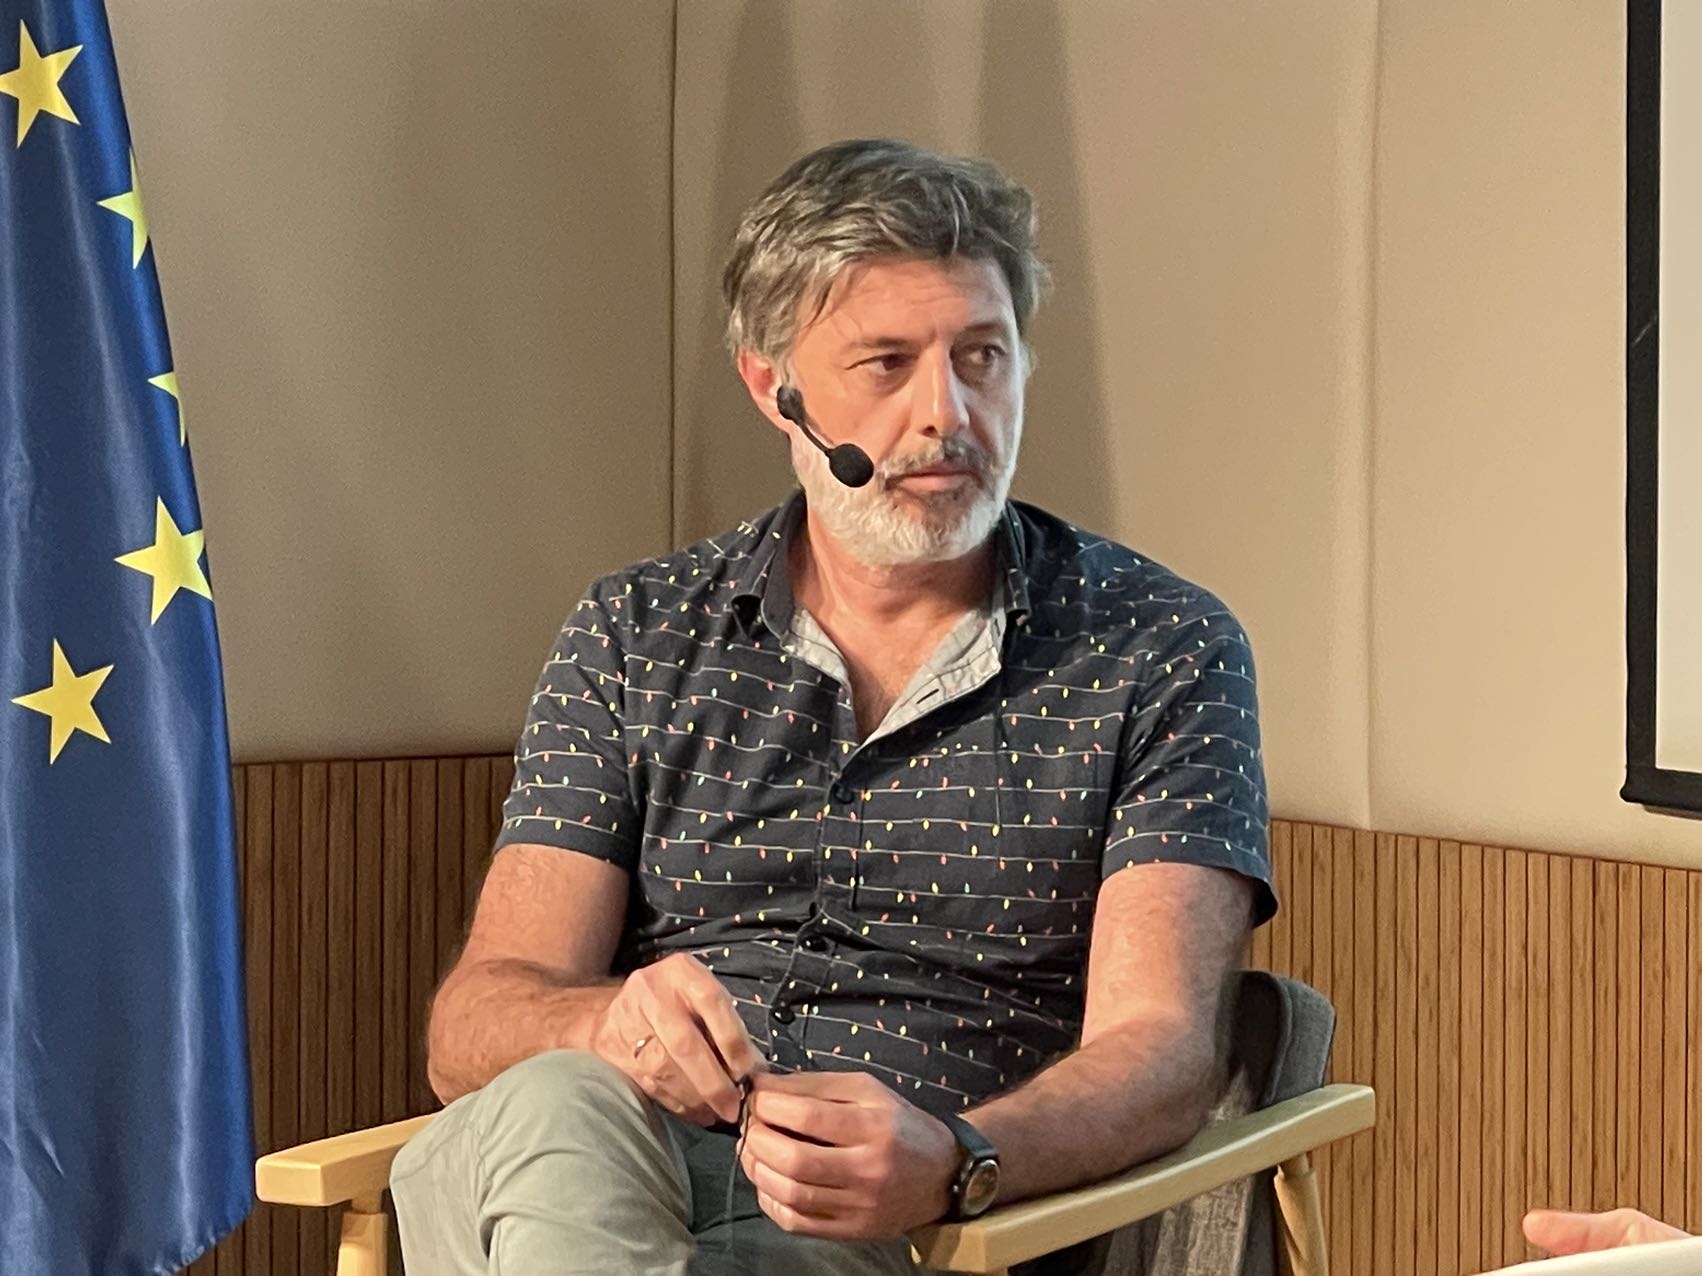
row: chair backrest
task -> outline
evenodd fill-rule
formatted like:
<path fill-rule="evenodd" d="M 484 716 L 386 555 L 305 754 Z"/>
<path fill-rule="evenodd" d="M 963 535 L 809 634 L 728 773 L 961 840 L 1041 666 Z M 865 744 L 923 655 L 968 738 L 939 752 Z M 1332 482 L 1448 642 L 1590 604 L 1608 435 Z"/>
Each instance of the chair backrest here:
<path fill-rule="evenodd" d="M 1267 1171 L 1202 1195 L 1131 1228 L 1015 1270 L 1034 1276 L 1275 1276 L 1276 1266 L 1274 1171 Z M 1336 1014 L 1328 1000 L 1305 983 L 1266 971 L 1247 970 L 1238 979 L 1227 1085 L 1209 1120 L 1216 1121 L 1254 1111 L 1322 1086 L 1334 1034 Z"/>

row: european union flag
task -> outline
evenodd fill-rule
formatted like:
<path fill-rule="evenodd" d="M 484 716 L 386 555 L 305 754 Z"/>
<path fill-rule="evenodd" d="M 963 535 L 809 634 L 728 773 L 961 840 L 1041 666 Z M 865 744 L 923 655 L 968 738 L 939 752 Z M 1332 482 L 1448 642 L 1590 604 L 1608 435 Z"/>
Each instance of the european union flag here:
<path fill-rule="evenodd" d="M 106 16 L 100 0 L 0 0 L 0 1271 L 49 1274 L 174 1271 L 198 1256 L 250 1210 L 252 1152 L 228 748 L 213 601 L 173 362 Z"/>

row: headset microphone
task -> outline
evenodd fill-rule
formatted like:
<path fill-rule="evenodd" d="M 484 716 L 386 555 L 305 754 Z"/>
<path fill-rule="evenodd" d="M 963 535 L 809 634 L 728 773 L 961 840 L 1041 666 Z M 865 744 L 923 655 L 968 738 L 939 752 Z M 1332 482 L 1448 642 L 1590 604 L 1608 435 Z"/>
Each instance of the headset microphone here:
<path fill-rule="evenodd" d="M 847 443 L 831 448 L 816 435 L 808 423 L 801 393 L 796 387 L 783 386 L 776 392 L 776 406 L 781 415 L 795 424 L 802 430 L 808 440 L 827 456 L 831 473 L 843 485 L 853 488 L 865 486 L 873 477 L 876 468 L 870 458 L 860 447 Z"/>

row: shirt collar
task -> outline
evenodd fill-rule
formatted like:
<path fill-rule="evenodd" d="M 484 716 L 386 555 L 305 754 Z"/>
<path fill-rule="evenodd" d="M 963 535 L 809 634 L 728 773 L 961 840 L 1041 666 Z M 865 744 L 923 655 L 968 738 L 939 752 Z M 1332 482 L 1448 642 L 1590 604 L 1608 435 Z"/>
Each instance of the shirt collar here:
<path fill-rule="evenodd" d="M 799 490 L 755 526 L 759 539 L 734 576 L 730 608 L 747 629 L 759 615 L 767 628 L 779 636 L 790 631 L 794 602 L 789 577 L 789 548 L 807 509 L 803 491 Z M 1015 621 L 1030 611 L 1028 537 L 1014 503 L 1006 501 L 994 530 L 997 570 L 996 592 L 1008 618 Z"/>

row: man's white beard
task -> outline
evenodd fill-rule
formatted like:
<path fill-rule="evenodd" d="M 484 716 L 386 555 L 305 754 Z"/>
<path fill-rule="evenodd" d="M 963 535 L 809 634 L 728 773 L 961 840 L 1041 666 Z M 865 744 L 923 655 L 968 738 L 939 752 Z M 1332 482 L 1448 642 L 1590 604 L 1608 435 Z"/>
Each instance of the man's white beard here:
<path fill-rule="evenodd" d="M 981 548 L 996 526 L 1012 484 L 1021 431 L 1020 420 L 1010 440 L 1009 452 L 995 474 L 990 456 L 958 436 L 925 450 L 882 462 L 870 482 L 862 488 L 848 488 L 832 475 L 827 457 L 796 430 L 791 431 L 791 460 L 809 506 L 829 535 L 856 559 L 871 566 L 888 567 L 953 560 Z M 893 491 L 894 478 L 946 462 L 970 466 L 974 475 L 955 489 L 939 492 L 906 493 Z"/>

